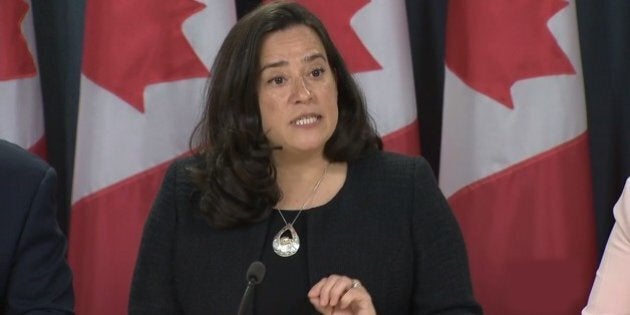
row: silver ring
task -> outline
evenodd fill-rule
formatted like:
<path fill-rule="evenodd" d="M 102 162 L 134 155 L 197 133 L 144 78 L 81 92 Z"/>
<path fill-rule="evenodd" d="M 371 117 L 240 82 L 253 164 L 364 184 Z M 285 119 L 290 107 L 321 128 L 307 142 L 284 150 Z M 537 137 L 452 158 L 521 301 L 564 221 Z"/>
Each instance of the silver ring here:
<path fill-rule="evenodd" d="M 362 286 L 361 282 L 359 280 L 353 279 L 352 282 L 351 289 L 357 288 Z"/>

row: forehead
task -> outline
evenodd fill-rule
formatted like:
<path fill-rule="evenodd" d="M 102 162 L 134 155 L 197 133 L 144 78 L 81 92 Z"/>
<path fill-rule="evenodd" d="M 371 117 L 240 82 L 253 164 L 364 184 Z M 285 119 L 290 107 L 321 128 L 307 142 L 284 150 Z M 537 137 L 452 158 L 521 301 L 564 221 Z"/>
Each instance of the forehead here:
<path fill-rule="evenodd" d="M 297 25 L 267 34 L 263 40 L 262 44 L 260 57 L 262 61 L 286 60 L 294 58 L 301 58 L 308 54 L 315 53 L 320 53 L 326 56 L 325 49 L 320 38 L 314 30 L 307 26 L 303 25 Z"/>

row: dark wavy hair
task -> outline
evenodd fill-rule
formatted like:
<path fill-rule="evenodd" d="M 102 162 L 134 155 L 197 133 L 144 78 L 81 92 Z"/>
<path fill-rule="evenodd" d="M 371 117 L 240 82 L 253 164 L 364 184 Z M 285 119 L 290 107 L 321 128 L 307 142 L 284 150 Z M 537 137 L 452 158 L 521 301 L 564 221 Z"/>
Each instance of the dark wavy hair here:
<path fill-rule="evenodd" d="M 262 42 L 268 34 L 297 25 L 305 25 L 314 30 L 319 37 L 326 51 L 327 57 L 337 83 L 339 116 L 336 128 L 324 149 L 324 155 L 330 162 L 349 161 L 374 151 L 382 150 L 382 142 L 376 132 L 368 112 L 361 92 L 320 20 L 313 14 L 297 3 L 277 2 L 261 6 L 240 19 L 230 31 L 223 43 L 213 64 L 207 88 L 205 109 L 202 118 L 192 134 L 190 143 L 196 156 L 203 162 L 191 168 L 193 180 L 199 190 L 200 211 L 206 216 L 211 226 L 218 228 L 227 228 L 260 221 L 267 217 L 281 197 L 281 192 L 276 182 L 276 169 L 272 161 L 272 151 L 282 149 L 271 146 L 263 131 L 257 93 Z"/>

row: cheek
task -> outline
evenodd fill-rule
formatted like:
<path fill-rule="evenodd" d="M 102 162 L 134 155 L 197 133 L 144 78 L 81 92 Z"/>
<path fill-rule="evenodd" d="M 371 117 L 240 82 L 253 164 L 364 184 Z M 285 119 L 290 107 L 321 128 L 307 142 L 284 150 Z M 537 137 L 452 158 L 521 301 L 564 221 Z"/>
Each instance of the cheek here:
<path fill-rule="evenodd" d="M 262 128 L 266 132 L 273 126 L 276 120 L 278 120 L 278 108 L 277 103 L 273 99 L 268 96 L 263 95 L 259 95 L 259 108 L 261 120 Z"/>
<path fill-rule="evenodd" d="M 334 114 L 335 120 L 335 124 L 336 126 L 337 122 L 339 114 L 338 93 L 335 83 L 334 85 L 333 83 L 329 97 L 330 107 L 330 111 Z"/>
<path fill-rule="evenodd" d="M 261 120 L 261 124 L 264 132 L 265 131 L 266 132 L 269 128 L 270 123 L 269 118 L 270 120 L 269 106 L 261 101 L 259 105 L 260 114 Z"/>
<path fill-rule="evenodd" d="M 268 106 L 265 101 L 264 98 L 259 95 L 258 102 L 259 102 L 258 109 L 259 107 L 259 112 L 261 124 L 261 126 L 264 132 L 268 127 Z"/>

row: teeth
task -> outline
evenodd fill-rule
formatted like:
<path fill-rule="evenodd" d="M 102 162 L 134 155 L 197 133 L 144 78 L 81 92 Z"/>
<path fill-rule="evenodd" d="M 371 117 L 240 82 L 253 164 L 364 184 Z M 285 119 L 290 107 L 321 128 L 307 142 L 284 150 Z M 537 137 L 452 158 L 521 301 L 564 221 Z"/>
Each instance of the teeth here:
<path fill-rule="evenodd" d="M 314 115 L 312 116 L 308 116 L 297 119 L 294 123 L 294 124 L 299 126 L 311 124 L 315 123 L 318 119 L 318 117 Z"/>

